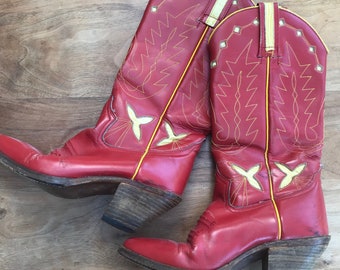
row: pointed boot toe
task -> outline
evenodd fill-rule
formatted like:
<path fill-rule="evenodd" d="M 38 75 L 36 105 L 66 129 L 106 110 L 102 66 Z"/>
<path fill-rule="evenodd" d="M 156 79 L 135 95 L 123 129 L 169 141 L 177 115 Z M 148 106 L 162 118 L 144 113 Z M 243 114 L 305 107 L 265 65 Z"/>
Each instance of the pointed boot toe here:
<path fill-rule="evenodd" d="M 203 269 L 193 258 L 196 256 L 192 256 L 192 250 L 189 244 L 185 243 L 178 243 L 170 240 L 160 239 L 132 238 L 127 240 L 124 244 L 124 246 L 120 248 L 118 252 L 123 256 L 140 265 L 145 266 L 151 269 L 167 270 L 178 269 L 194 269 L 198 270 Z"/>

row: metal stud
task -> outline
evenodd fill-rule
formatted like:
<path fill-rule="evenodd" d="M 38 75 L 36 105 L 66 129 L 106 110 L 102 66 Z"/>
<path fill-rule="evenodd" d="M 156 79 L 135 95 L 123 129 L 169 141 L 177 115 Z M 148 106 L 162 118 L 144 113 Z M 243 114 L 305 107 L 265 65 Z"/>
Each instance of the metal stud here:
<path fill-rule="evenodd" d="M 237 0 L 233 0 L 232 4 L 235 5 L 239 4 L 238 3 L 238 1 Z"/>
<path fill-rule="evenodd" d="M 240 33 L 241 29 L 241 27 L 237 26 L 235 26 L 233 30 L 235 33 Z"/>
<path fill-rule="evenodd" d="M 253 22 L 254 25 L 258 26 L 259 24 L 259 20 L 257 19 L 256 18 Z"/>
<path fill-rule="evenodd" d="M 303 36 L 303 34 L 302 30 L 297 30 L 296 33 L 297 36 L 299 37 Z"/>
<path fill-rule="evenodd" d="M 151 8 L 151 12 L 155 13 L 156 11 L 157 13 L 158 7 L 156 6 L 152 6 Z"/>
<path fill-rule="evenodd" d="M 316 52 L 316 48 L 314 46 L 310 46 L 309 49 L 310 54 L 311 53 L 315 53 Z"/>
<path fill-rule="evenodd" d="M 279 25 L 281 26 L 284 26 L 286 24 L 284 19 L 282 17 L 279 21 Z"/>
<path fill-rule="evenodd" d="M 224 48 L 227 47 L 227 42 L 225 41 L 221 41 L 220 44 L 220 48 Z"/>
<path fill-rule="evenodd" d="M 214 60 L 210 62 L 210 68 L 215 68 L 217 65 L 217 61 Z"/>
<path fill-rule="evenodd" d="M 324 68 L 321 64 L 319 64 L 316 66 L 316 70 L 319 72 L 323 72 Z"/>

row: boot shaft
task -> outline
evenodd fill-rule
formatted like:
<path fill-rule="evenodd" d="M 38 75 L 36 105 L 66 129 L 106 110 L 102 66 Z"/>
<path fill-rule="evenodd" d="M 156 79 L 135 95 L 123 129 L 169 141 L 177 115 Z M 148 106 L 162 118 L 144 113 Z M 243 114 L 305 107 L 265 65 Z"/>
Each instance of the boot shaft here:
<path fill-rule="evenodd" d="M 106 127 L 103 134 L 103 142 L 107 145 L 114 147 L 124 147 L 135 150 L 140 149 L 144 150 L 146 144 L 150 144 L 150 149 L 163 151 L 172 150 L 198 143 L 203 139 L 210 130 L 209 111 L 209 101 L 208 76 L 209 72 L 208 53 L 206 46 L 208 35 L 216 24 L 229 13 L 245 6 L 249 6 L 252 1 L 226 1 L 222 0 L 212 1 L 171 1 L 151 0 L 148 4 L 140 25 L 135 35 L 123 65 L 119 72 L 112 91 L 113 98 L 109 101 L 107 113 L 116 121 L 122 124 Z M 131 121 L 131 117 L 142 118 L 140 126 L 132 130 L 127 123 Z"/>
<path fill-rule="evenodd" d="M 212 131 L 213 152 L 217 165 L 218 183 L 216 187 L 215 197 L 226 198 L 231 206 L 238 208 L 256 205 L 264 201 L 272 201 L 279 228 L 282 232 L 282 213 L 286 213 L 287 204 L 284 208 L 280 202 L 287 201 L 291 206 L 288 212 L 300 215 L 291 209 L 293 205 L 301 207 L 300 201 L 308 200 L 311 218 L 321 221 L 319 231 L 323 234 L 327 233 L 327 224 L 322 193 L 320 185 L 320 163 L 323 140 L 323 121 L 327 49 L 312 27 L 295 14 L 274 4 L 262 4 L 257 7 L 249 8 L 232 15 L 219 25 L 212 35 L 209 45 L 211 57 L 211 95 L 213 112 Z M 312 195 L 312 199 L 297 199 L 293 203 L 292 198 L 302 196 L 307 193 Z M 315 208 L 315 201 L 322 206 Z"/>
<path fill-rule="evenodd" d="M 148 5 L 139 28 L 136 33 L 124 63 L 119 72 L 112 91 L 112 97 L 106 104 L 96 130 L 100 135 L 103 144 L 111 148 L 120 148 L 140 152 L 140 157 L 131 178 L 148 181 L 156 178 L 156 184 L 181 195 L 188 178 L 196 155 L 202 143 L 210 129 L 210 114 L 208 81 L 209 73 L 209 61 L 207 45 L 208 38 L 215 26 L 227 15 L 239 9 L 253 5 L 252 0 L 227 1 L 223 0 L 209 1 L 167 1 L 151 0 Z"/>
<path fill-rule="evenodd" d="M 208 87 L 209 67 L 207 40 L 214 27 L 228 14 L 244 7 L 252 5 L 251 0 L 228 1 L 223 0 L 209 1 L 172 1 L 151 0 L 148 4 L 140 24 L 133 39 L 125 60 L 116 78 L 111 95 L 103 109 L 100 117 L 95 128 L 84 130 L 66 143 L 64 147 L 58 149 L 54 152 L 64 157 L 82 155 L 92 155 L 101 151 L 104 155 L 108 154 L 107 161 L 112 153 L 127 152 L 120 154 L 122 162 L 118 162 L 121 173 L 118 175 L 161 187 L 178 194 L 182 193 L 190 173 L 196 155 L 202 143 L 210 129 L 210 122 L 209 91 Z M 113 162 L 117 163 L 116 158 L 112 158 Z"/>

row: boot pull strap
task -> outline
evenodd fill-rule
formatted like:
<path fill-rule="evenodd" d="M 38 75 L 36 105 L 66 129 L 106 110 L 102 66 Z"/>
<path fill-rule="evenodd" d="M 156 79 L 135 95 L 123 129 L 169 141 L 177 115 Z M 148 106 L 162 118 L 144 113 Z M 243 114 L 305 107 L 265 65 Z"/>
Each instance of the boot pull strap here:
<path fill-rule="evenodd" d="M 230 3 L 229 2 L 228 0 L 216 0 L 214 1 L 210 1 L 209 6 L 208 4 L 207 12 L 204 17 L 204 19 L 203 19 L 205 24 L 211 27 L 213 27 L 219 22 L 220 18 L 221 15 L 224 10 L 226 5 Z"/>
<path fill-rule="evenodd" d="M 208 26 L 213 28 L 223 19 L 224 19 L 227 14 L 238 10 L 242 8 L 248 7 L 253 5 L 253 4 L 252 0 L 207 0 L 208 4 L 201 21 Z M 186 0 L 181 0 L 184 1 Z"/>
<path fill-rule="evenodd" d="M 279 8 L 278 3 L 273 3 L 259 3 L 259 16 L 260 32 L 259 57 L 267 57 L 269 54 L 273 57 L 278 57 L 279 53 Z"/>

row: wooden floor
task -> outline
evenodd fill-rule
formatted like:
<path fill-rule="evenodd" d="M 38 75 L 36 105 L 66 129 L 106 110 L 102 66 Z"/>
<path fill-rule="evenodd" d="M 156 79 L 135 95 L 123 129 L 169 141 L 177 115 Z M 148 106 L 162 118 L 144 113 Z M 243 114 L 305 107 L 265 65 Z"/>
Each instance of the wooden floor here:
<path fill-rule="evenodd" d="M 146 6 L 147 0 L 57 0 L 0 0 L 0 132 L 23 140 L 46 152 L 60 145 L 81 129 L 94 125 L 107 98 L 110 94 L 113 81 Z M 32 183 L 0 167 L 0 270 L 40 270 L 141 269 L 117 254 L 117 249 L 129 235 L 119 231 L 101 221 L 102 214 L 111 197 L 102 196 L 73 200 L 57 198 L 39 189 Z M 339 197 L 340 189 L 340 47 L 340 1 L 286 0 L 281 3 L 309 21 L 321 35 L 329 48 L 328 74 L 326 107 L 323 185 L 332 239 L 328 248 L 318 263 L 316 269 L 340 269 L 340 201 Z M 181 204 L 140 231 L 137 235 L 168 238 L 183 241 L 210 200 L 213 183 L 213 171 L 208 142 L 199 154 Z"/>

